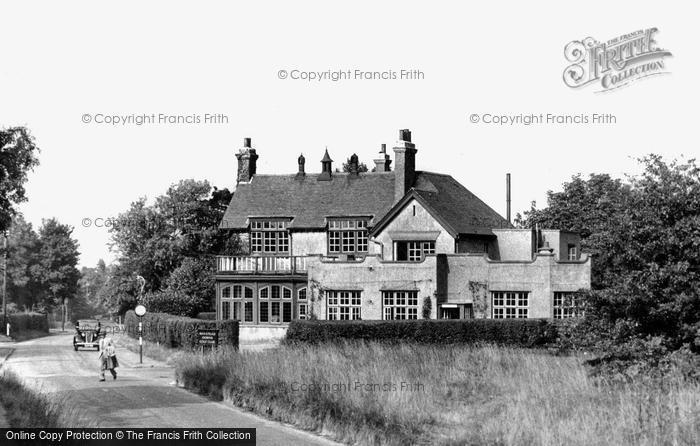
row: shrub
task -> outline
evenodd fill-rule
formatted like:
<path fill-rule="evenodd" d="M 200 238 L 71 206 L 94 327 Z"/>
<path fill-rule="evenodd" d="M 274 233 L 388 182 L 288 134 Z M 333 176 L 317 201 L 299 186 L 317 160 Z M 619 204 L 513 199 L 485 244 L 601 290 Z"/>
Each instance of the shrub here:
<path fill-rule="evenodd" d="M 47 314 L 37 313 L 9 313 L 8 317 L 11 328 L 10 334 L 14 336 L 22 333 L 31 331 L 47 333 L 49 332 L 49 326 Z M 5 327 L 2 327 L 2 335 L 5 331 Z M 0 321 L 3 318 L 0 312 Z"/>
<path fill-rule="evenodd" d="M 399 321 L 292 321 L 286 334 L 285 342 L 316 344 L 352 340 L 360 340 L 390 343 L 401 343 L 410 342 L 430 344 L 464 344 L 487 343 L 520 347 L 535 347 L 553 344 L 557 338 L 556 326 L 550 320 L 540 319 L 508 319 L 504 320 L 482 319 L 471 319 L 469 320 L 421 320 Z"/>
<path fill-rule="evenodd" d="M 201 311 L 207 309 L 208 303 L 193 295 L 177 291 L 166 291 L 147 292 L 141 299 L 141 303 L 154 312 L 165 313 L 181 316 L 190 317 L 194 317 Z"/>
<path fill-rule="evenodd" d="M 160 343 L 172 348 L 191 348 L 197 346 L 197 329 L 219 329 L 219 344 L 238 347 L 239 326 L 238 321 L 231 320 L 219 321 L 204 320 L 177 316 L 163 313 L 154 313 L 148 312 L 143 318 L 143 338 L 148 341 Z M 131 310 L 126 313 L 125 320 L 125 325 L 128 335 L 134 338 L 138 338 L 138 327 L 139 317 Z"/>

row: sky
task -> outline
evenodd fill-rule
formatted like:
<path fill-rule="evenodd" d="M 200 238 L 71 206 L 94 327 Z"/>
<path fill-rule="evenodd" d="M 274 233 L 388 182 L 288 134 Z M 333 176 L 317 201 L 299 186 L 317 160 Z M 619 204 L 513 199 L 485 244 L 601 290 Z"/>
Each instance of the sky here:
<path fill-rule="evenodd" d="M 115 217 L 141 196 L 152 199 L 183 178 L 205 179 L 217 187 L 235 188 L 237 152 L 249 136 L 259 155 L 258 173 L 295 173 L 299 153 L 305 154 L 307 172 L 318 171 L 325 147 L 338 166 L 353 153 L 370 166 L 383 142 L 391 149 L 401 128 L 410 129 L 417 148 L 416 169 L 450 174 L 500 213 L 505 214 L 505 174 L 512 173 L 512 214 L 528 209 L 532 201 L 545 206 L 547 190 L 558 190 L 572 175 L 605 172 L 618 176 L 638 172 L 637 158 L 653 152 L 669 158 L 695 157 L 699 100 L 696 13 L 693 3 L 625 2 L 421 2 L 401 1 L 336 3 L 316 1 L 219 2 L 143 1 L 101 2 L 1 2 L 4 19 L 0 31 L 0 127 L 27 126 L 41 149 L 40 164 L 30 175 L 26 186 L 28 201 L 18 208 L 35 226 L 50 216 L 74 227 L 83 266 L 94 266 L 100 258 L 111 261 L 108 230 L 95 222 Z M 647 28 L 657 28 L 655 43 L 673 54 L 664 59 L 666 74 L 647 78 L 610 92 L 596 93 L 594 87 L 569 88 L 562 79 L 568 64 L 563 50 L 569 42 L 590 37 L 603 41 Z M 591 117 L 595 113 L 616 118 L 612 124 L 492 124 L 490 116 L 559 115 Z M 344 72 L 396 73 L 397 79 L 301 79 L 309 73 Z M 421 73 L 413 79 L 400 79 L 401 71 Z M 136 124 L 142 116 L 155 117 L 155 122 Z M 205 123 L 208 114 L 219 119 Z"/>

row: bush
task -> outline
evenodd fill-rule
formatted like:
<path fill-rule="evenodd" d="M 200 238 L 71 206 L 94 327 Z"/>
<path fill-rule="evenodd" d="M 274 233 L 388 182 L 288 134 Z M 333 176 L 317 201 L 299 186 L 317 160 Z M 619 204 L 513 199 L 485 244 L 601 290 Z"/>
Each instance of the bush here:
<path fill-rule="evenodd" d="M 10 333 L 13 337 L 24 332 L 31 332 L 29 331 L 48 333 L 49 331 L 49 326 L 47 314 L 37 313 L 11 313 L 7 315 L 11 326 Z M 2 327 L 2 334 L 5 334 L 5 327 Z M 0 321 L 3 317 L 0 312 Z"/>
<path fill-rule="evenodd" d="M 487 343 L 519 347 L 534 347 L 552 345 L 557 339 L 557 328 L 550 320 L 540 319 L 508 319 L 504 320 L 482 319 L 472 319 L 468 320 L 421 320 L 399 321 L 292 321 L 286 334 L 285 343 L 300 343 L 317 344 L 351 340 L 360 340 L 393 343 L 411 342 L 429 344 L 466 344 Z"/>
<path fill-rule="evenodd" d="M 175 348 L 185 347 L 190 348 L 198 346 L 197 341 L 197 329 L 219 329 L 219 344 L 238 347 L 239 326 L 238 321 L 231 320 L 221 321 L 205 320 L 176 316 L 169 314 L 148 312 L 143 318 L 143 338 L 148 341 L 163 344 L 168 347 Z M 128 334 L 133 338 L 138 338 L 138 327 L 139 317 L 131 310 L 126 313 L 125 320 L 125 327 Z"/>
<path fill-rule="evenodd" d="M 141 303 L 147 307 L 150 311 L 188 317 L 195 317 L 200 311 L 208 309 L 208 303 L 200 299 L 193 295 L 180 292 L 160 291 L 146 293 L 141 299 Z"/>

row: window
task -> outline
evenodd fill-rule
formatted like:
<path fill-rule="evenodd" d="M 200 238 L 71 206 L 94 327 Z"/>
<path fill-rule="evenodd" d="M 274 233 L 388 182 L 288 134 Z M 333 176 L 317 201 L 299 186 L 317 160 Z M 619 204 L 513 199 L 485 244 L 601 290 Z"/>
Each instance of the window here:
<path fill-rule="evenodd" d="M 250 240 L 252 253 L 289 253 L 289 234 L 287 230 L 287 222 L 283 220 L 253 220 L 251 223 L 251 235 Z"/>
<path fill-rule="evenodd" d="M 245 309 L 244 320 L 246 322 L 253 322 L 253 302 L 245 302 L 244 307 L 245 305 Z"/>
<path fill-rule="evenodd" d="M 292 318 L 292 291 L 290 288 L 278 285 L 271 285 L 259 289 L 259 323 L 268 323 L 290 322 Z M 280 299 L 286 299 L 287 301 L 281 302 Z"/>
<path fill-rule="evenodd" d="M 230 308 L 231 302 L 229 301 L 222 301 L 221 304 L 221 319 L 226 320 L 230 319 Z"/>
<path fill-rule="evenodd" d="M 307 288 L 302 288 L 298 290 L 298 300 L 304 300 L 304 302 L 307 298 Z"/>
<path fill-rule="evenodd" d="M 553 317 L 556 319 L 563 319 L 577 317 L 579 316 L 580 303 L 575 292 L 554 292 L 553 307 Z"/>
<path fill-rule="evenodd" d="M 307 319 L 307 304 L 303 303 L 305 304 L 300 303 L 299 305 L 298 303 L 298 317 L 300 320 L 304 320 Z"/>
<path fill-rule="evenodd" d="M 382 291 L 383 313 L 384 320 L 393 320 L 414 319 L 418 318 L 418 291 Z"/>
<path fill-rule="evenodd" d="M 528 318 L 528 300 L 529 292 L 492 292 L 492 310 L 493 318 Z"/>
<path fill-rule="evenodd" d="M 577 246 L 574 244 L 569 244 L 568 247 L 568 260 L 572 261 L 573 260 L 577 260 L 578 258 L 578 253 Z"/>
<path fill-rule="evenodd" d="M 222 289 L 221 295 L 222 299 L 229 298 L 231 298 L 231 291 L 232 293 L 231 287 L 226 287 Z"/>
<path fill-rule="evenodd" d="M 328 320 L 361 320 L 361 291 L 327 291 L 327 298 Z"/>
<path fill-rule="evenodd" d="M 363 219 L 336 219 L 329 221 L 328 242 L 328 249 L 329 253 L 364 253 L 368 252 L 368 241 L 367 220 Z"/>
<path fill-rule="evenodd" d="M 290 301 L 285 301 L 283 302 L 282 303 L 282 322 L 290 322 L 292 319 L 292 302 Z"/>
<path fill-rule="evenodd" d="M 435 241 L 401 241 L 399 242 L 395 242 L 395 261 L 404 261 L 417 262 L 422 260 L 427 254 L 435 254 Z"/>

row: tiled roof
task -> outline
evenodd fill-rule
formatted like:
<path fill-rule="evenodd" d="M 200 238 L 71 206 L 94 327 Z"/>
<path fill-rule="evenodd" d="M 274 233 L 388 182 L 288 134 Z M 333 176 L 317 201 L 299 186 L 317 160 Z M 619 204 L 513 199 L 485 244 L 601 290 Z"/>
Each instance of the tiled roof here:
<path fill-rule="evenodd" d="M 490 233 L 492 228 L 512 228 L 511 224 L 504 218 L 449 175 L 426 172 L 420 172 L 414 188 L 416 193 L 428 206 L 435 213 L 448 225 L 454 234 L 471 234 Z"/>
<path fill-rule="evenodd" d="M 220 228 L 247 229 L 249 217 L 292 217 L 289 227 L 300 229 L 323 229 L 326 224 L 325 218 L 335 216 L 371 216 L 370 226 L 375 226 L 391 210 L 394 203 L 394 172 L 362 173 L 356 178 L 346 173 L 333 173 L 332 181 L 317 181 L 318 174 L 308 174 L 302 178 L 292 175 L 255 175 L 250 183 L 239 183 L 221 223 Z M 452 233 L 490 233 L 491 228 L 512 227 L 506 220 L 450 176 L 426 172 L 418 172 L 413 192 Z"/>
<path fill-rule="evenodd" d="M 289 228 L 325 228 L 325 217 L 334 216 L 368 216 L 373 217 L 369 224 L 373 225 L 388 212 L 393 203 L 394 193 L 394 172 L 386 173 L 368 173 L 353 177 L 346 173 L 332 173 L 332 181 L 317 181 L 318 174 L 308 174 L 302 178 L 292 175 L 255 175 L 250 183 L 240 183 L 237 188 L 221 223 L 220 228 L 243 229 L 247 227 L 247 218 L 252 217 L 293 217 Z"/>

